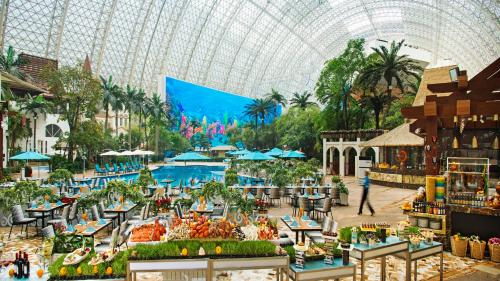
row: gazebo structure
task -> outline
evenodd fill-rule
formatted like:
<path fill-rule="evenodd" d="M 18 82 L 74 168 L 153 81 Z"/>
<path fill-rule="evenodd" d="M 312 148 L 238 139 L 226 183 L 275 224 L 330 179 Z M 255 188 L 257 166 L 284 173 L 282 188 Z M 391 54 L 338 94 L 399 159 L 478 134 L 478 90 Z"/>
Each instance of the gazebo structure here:
<path fill-rule="evenodd" d="M 384 130 L 338 130 L 336 131 L 323 131 L 321 135 L 323 139 L 323 171 L 324 175 L 331 174 L 342 176 L 351 175 L 358 176 L 359 159 L 369 159 L 366 161 L 375 162 L 379 161 L 379 147 L 361 147 L 360 144 L 365 141 L 378 136 L 384 133 Z"/>
<path fill-rule="evenodd" d="M 230 151 L 233 151 L 237 149 L 235 146 L 231 145 L 218 145 L 210 148 L 211 156 L 214 157 L 225 157 L 225 154 Z"/>

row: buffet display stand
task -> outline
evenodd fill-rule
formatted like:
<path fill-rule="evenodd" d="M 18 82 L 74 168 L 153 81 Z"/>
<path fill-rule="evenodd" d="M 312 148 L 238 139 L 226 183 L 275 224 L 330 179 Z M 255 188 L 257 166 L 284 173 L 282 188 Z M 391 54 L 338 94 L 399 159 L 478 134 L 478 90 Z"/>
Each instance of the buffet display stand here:
<path fill-rule="evenodd" d="M 412 261 L 414 265 L 413 276 L 414 274 L 414 281 L 417 281 L 417 261 L 423 258 L 435 255 L 440 255 L 440 281 L 444 280 L 443 279 L 443 244 L 438 242 L 433 241 L 432 244 L 427 244 L 421 241 L 418 248 L 410 246 L 408 252 L 410 261 Z M 397 253 L 393 256 L 403 259 L 407 259 L 407 254 Z M 410 269 L 411 271 L 411 266 Z"/>
<path fill-rule="evenodd" d="M 215 280 L 215 271 L 232 270 L 276 269 L 276 280 L 290 280 L 287 274 L 289 263 L 289 256 L 276 256 L 274 257 L 263 257 L 229 258 L 213 259 L 209 258 L 197 259 L 176 259 L 154 260 L 129 260 L 127 267 L 127 280 L 132 281 L 137 280 L 136 274 L 142 272 L 163 272 L 165 280 L 178 280 L 184 278 L 197 280 L 198 279 L 210 281 Z"/>
<path fill-rule="evenodd" d="M 352 277 L 352 281 L 356 281 L 356 265 L 351 263 L 347 265 L 342 265 L 342 258 L 335 258 L 333 264 L 327 264 L 322 260 L 306 261 L 303 268 L 299 268 L 294 264 L 290 264 L 289 269 L 289 274 L 292 280 L 297 281 L 307 281 L 326 280 L 333 279 L 336 281 L 340 278 L 348 277 Z"/>
<path fill-rule="evenodd" d="M 409 252 L 409 246 L 408 241 L 402 241 L 398 238 L 392 236 L 387 238 L 386 243 L 377 243 L 373 245 L 363 244 L 359 243 L 355 243 L 352 251 L 350 251 L 350 256 L 360 261 L 361 273 L 361 280 L 365 280 L 365 262 L 373 259 L 380 258 L 381 260 L 381 280 L 384 281 L 386 280 L 386 256 L 390 255 L 401 254 L 406 260 L 406 281 L 411 281 L 411 262 Z"/>

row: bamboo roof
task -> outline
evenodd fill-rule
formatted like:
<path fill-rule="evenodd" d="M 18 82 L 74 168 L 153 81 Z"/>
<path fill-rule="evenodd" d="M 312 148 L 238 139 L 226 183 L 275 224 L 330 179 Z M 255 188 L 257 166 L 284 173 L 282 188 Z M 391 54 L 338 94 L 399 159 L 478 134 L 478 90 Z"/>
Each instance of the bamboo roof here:
<path fill-rule="evenodd" d="M 418 90 L 413 103 L 412 106 L 420 106 L 424 104 L 427 95 L 437 95 L 431 92 L 427 87 L 428 84 L 443 83 L 451 82 L 450 73 L 449 75 L 449 70 L 458 67 L 455 65 L 451 65 L 447 66 L 425 69 L 422 75 L 422 79 Z M 437 94 L 440 96 L 446 96 L 451 94 L 451 92 L 447 93 L 443 93 Z"/>
<path fill-rule="evenodd" d="M 47 91 L 37 86 L 23 80 L 11 74 L 4 71 L 1 71 L 1 82 L 6 84 L 12 89 L 16 89 L 21 90 L 38 92 L 43 93 L 47 93 Z"/>
<path fill-rule="evenodd" d="M 410 123 L 405 123 L 391 130 L 386 133 L 364 142 L 359 145 L 362 147 L 389 147 L 412 146 L 424 146 L 424 139 L 410 132 Z"/>

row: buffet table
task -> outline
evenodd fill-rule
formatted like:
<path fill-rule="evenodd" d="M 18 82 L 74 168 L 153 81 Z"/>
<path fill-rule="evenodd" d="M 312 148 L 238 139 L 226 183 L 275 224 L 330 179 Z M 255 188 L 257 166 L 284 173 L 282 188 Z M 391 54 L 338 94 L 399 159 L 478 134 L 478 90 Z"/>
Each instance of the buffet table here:
<path fill-rule="evenodd" d="M 412 170 L 408 169 L 404 171 L 400 169 L 384 169 L 373 167 L 372 166 L 369 177 L 372 183 L 375 184 L 384 186 L 406 188 L 416 189 L 420 186 L 425 185 L 425 171 L 417 170 Z"/>
<path fill-rule="evenodd" d="M 381 258 L 381 280 L 384 281 L 386 280 L 386 256 L 391 255 L 399 254 L 403 255 L 406 260 L 406 281 L 410 281 L 411 277 L 411 262 L 409 257 L 408 246 L 408 241 L 402 241 L 398 238 L 392 236 L 387 238 L 386 243 L 378 243 L 374 245 L 370 245 L 358 243 L 353 244 L 354 246 L 353 250 L 350 252 L 350 256 L 360 261 L 361 271 L 361 280 L 365 280 L 365 262 L 377 258 Z"/>
<path fill-rule="evenodd" d="M 414 262 L 414 271 L 413 269 L 414 277 L 414 281 L 417 281 L 417 260 L 427 257 L 435 255 L 440 255 L 440 281 L 444 280 L 443 279 L 443 244 L 436 242 L 432 242 L 432 244 L 427 244 L 421 241 L 418 248 L 410 247 L 409 250 L 409 259 Z M 407 258 L 405 254 L 397 253 L 393 256 L 403 259 Z"/>
<path fill-rule="evenodd" d="M 289 274 L 292 280 L 299 281 L 305 281 L 324 280 L 333 279 L 337 281 L 340 278 L 348 277 L 352 277 L 352 281 L 356 281 L 356 265 L 351 263 L 347 265 L 343 265 L 341 257 L 334 259 L 334 264 L 325 264 L 323 260 L 306 261 L 303 268 L 299 268 L 294 264 L 290 264 L 289 269 Z"/>
<path fill-rule="evenodd" d="M 215 280 L 215 271 L 232 270 L 274 269 L 277 271 L 276 277 L 278 281 L 283 280 L 289 280 L 287 273 L 289 264 L 289 260 L 288 256 L 276 256 L 274 257 L 235 258 L 230 258 L 212 259 L 208 258 L 194 259 L 176 259 L 154 260 L 141 261 L 139 260 L 129 260 L 127 267 L 127 280 L 137 280 L 136 274 L 140 272 L 160 272 L 164 273 L 164 278 L 168 280 L 170 279 L 191 278 L 203 278 L 208 281 Z"/>

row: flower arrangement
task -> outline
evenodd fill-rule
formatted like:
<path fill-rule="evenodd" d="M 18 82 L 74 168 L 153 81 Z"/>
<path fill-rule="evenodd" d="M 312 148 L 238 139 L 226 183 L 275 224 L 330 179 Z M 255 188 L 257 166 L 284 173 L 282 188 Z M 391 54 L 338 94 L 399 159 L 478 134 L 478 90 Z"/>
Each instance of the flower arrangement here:
<path fill-rule="evenodd" d="M 265 200 L 261 199 L 257 199 L 255 203 L 256 209 L 261 210 L 265 210 L 267 207 L 267 202 L 266 204 Z"/>
<path fill-rule="evenodd" d="M 172 200 L 172 198 L 170 197 L 160 197 L 154 201 L 154 206 L 155 210 L 154 210 L 156 214 L 159 212 L 167 211 L 170 207 Z"/>
<path fill-rule="evenodd" d="M 496 237 L 492 237 L 494 238 L 490 238 L 488 241 L 488 244 L 492 245 L 496 245 L 500 246 L 500 238 Z"/>
<path fill-rule="evenodd" d="M 493 237 L 488 240 L 488 245 L 491 258 L 491 261 L 498 262 L 500 262 L 500 238 L 496 237 Z"/>

